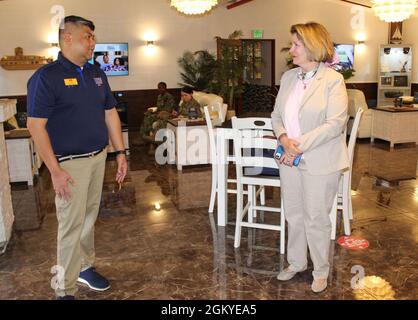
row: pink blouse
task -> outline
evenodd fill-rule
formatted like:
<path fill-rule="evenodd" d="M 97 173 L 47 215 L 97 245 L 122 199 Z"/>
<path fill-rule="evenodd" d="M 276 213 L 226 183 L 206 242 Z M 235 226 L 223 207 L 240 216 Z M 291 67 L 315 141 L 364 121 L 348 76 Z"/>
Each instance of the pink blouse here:
<path fill-rule="evenodd" d="M 299 111 L 305 94 L 312 82 L 315 77 L 304 81 L 298 79 L 295 86 L 293 90 L 290 94 L 286 103 L 285 109 L 284 126 L 287 132 L 288 138 L 295 139 L 302 135 L 301 134 L 299 119 Z"/>

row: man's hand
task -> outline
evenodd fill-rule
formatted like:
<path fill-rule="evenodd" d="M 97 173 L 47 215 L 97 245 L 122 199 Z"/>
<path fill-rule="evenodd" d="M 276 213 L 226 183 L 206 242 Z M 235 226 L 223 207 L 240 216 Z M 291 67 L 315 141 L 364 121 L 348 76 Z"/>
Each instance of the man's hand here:
<path fill-rule="evenodd" d="M 116 159 L 118 166 L 116 177 L 116 181 L 120 184 L 123 183 L 127 173 L 127 162 L 126 157 L 124 154 L 120 154 L 116 156 Z"/>
<path fill-rule="evenodd" d="M 74 186 L 75 186 L 75 182 L 72 178 L 66 171 L 61 168 L 56 171 L 52 172 L 51 171 L 51 176 L 54 190 L 55 190 L 56 195 L 60 198 L 62 198 L 67 201 L 71 200 L 72 195 L 68 183 L 70 183 Z"/>

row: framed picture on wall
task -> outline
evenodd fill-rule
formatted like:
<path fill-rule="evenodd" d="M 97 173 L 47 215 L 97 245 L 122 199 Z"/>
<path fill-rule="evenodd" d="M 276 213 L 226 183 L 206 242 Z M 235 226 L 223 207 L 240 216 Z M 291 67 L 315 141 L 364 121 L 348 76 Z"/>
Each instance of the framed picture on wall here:
<path fill-rule="evenodd" d="M 401 44 L 402 42 L 402 22 L 391 22 L 393 23 L 389 23 L 389 36 L 388 43 L 391 44 Z"/>
<path fill-rule="evenodd" d="M 393 86 L 393 77 L 391 76 L 381 76 L 380 79 L 380 85 L 383 86 Z"/>

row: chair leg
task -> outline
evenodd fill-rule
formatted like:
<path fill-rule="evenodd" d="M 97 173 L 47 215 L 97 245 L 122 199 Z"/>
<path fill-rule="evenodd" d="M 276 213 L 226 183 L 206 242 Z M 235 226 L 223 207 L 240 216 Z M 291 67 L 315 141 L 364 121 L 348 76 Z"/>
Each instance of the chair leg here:
<path fill-rule="evenodd" d="M 242 185 L 241 183 L 237 181 L 237 200 L 236 221 L 235 234 L 234 243 L 234 247 L 236 248 L 240 247 L 241 233 L 241 219 L 243 208 L 243 202 Z"/>
<path fill-rule="evenodd" d="M 280 253 L 283 254 L 285 253 L 285 234 L 286 230 L 285 223 L 284 204 L 283 199 L 281 199 L 280 218 L 280 228 L 281 226 L 280 235 Z"/>
<path fill-rule="evenodd" d="M 217 190 L 217 167 L 213 165 L 212 166 L 212 181 L 211 192 L 209 208 L 208 212 L 213 214 L 215 202 Z"/>
<path fill-rule="evenodd" d="M 337 214 L 337 207 L 338 197 L 338 193 L 337 193 L 334 199 L 333 205 L 330 213 L 331 227 L 332 227 L 331 232 L 331 236 L 330 234 L 331 240 L 335 240 L 336 238 L 336 232 Z"/>
<path fill-rule="evenodd" d="M 256 188 L 252 185 L 248 185 L 248 202 L 250 203 L 247 214 L 247 218 L 249 223 L 253 223 L 254 213 L 255 215 L 255 210 L 253 210 L 253 206 L 255 205 L 254 200 L 255 196 L 255 192 Z"/>
<path fill-rule="evenodd" d="M 350 220 L 353 220 L 353 211 L 352 204 L 351 187 L 351 182 L 352 180 L 351 171 L 349 177 L 349 181 L 348 198 L 348 204 L 349 216 Z"/>
<path fill-rule="evenodd" d="M 252 194 L 252 201 L 251 203 L 252 207 L 257 206 L 257 193 L 256 195 L 257 190 L 256 186 L 251 186 L 253 187 Z M 251 213 L 252 217 L 252 220 L 257 217 L 257 210 L 252 209 Z"/>
<path fill-rule="evenodd" d="M 353 220 L 353 212 L 352 203 L 351 194 L 348 198 L 348 204 L 349 216 L 350 220 Z"/>
<path fill-rule="evenodd" d="M 350 235 L 351 233 L 350 223 L 349 214 L 349 197 L 347 192 L 343 194 L 343 197 L 342 202 L 343 200 L 342 212 L 344 227 L 344 231 L 345 235 Z"/>
<path fill-rule="evenodd" d="M 351 189 L 349 185 L 350 179 L 349 174 L 343 176 L 343 184 L 342 205 L 342 211 L 344 227 L 344 231 L 345 235 L 350 235 L 351 233 L 350 223 L 349 214 L 349 198 L 351 198 Z"/>
<path fill-rule="evenodd" d="M 262 189 L 260 195 L 260 202 L 263 207 L 265 204 L 265 186 L 261 186 Z"/>

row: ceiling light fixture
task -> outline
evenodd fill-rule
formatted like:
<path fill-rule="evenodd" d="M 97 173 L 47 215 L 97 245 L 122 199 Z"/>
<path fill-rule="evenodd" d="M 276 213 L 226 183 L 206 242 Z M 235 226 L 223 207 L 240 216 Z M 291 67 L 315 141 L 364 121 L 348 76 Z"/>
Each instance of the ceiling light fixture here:
<path fill-rule="evenodd" d="M 414 12 L 418 5 L 418 0 L 372 0 L 374 13 L 382 20 L 386 22 L 400 22 L 405 20 L 409 18 Z"/>
<path fill-rule="evenodd" d="M 211 10 L 212 8 L 218 4 L 218 0 L 171 0 L 171 6 L 174 6 L 178 11 L 183 13 L 187 15 L 199 15 Z"/>

